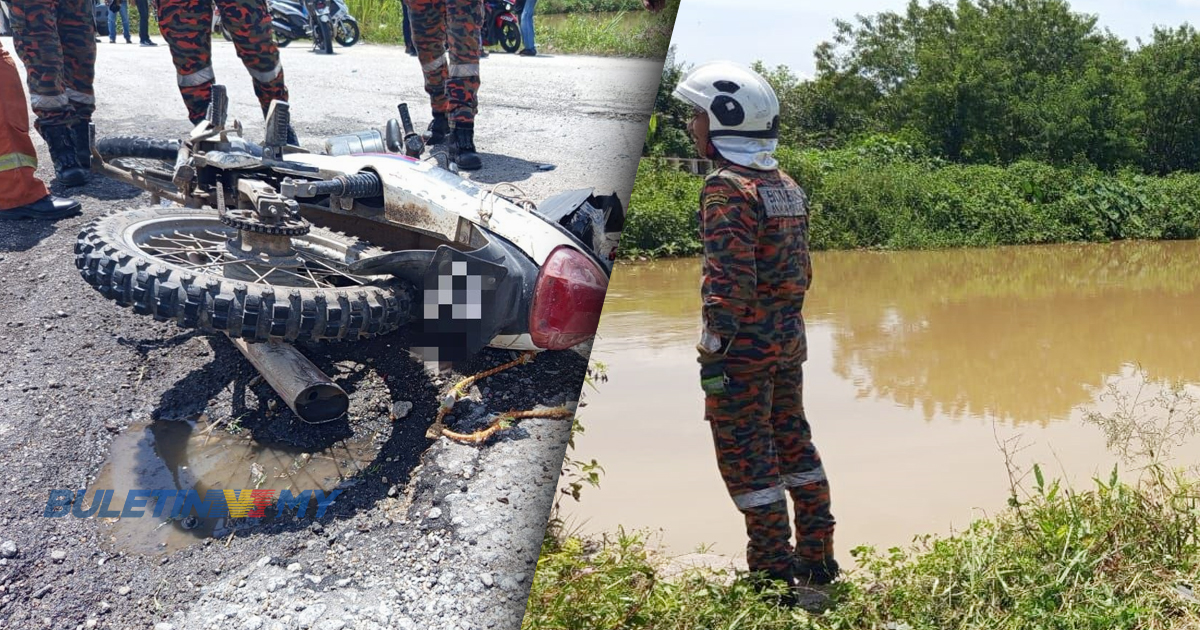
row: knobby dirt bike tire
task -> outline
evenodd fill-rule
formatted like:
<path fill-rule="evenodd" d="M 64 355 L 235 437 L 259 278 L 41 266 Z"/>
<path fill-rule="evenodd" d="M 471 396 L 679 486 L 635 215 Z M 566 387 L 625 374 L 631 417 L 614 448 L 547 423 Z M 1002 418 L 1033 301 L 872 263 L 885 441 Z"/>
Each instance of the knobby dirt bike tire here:
<path fill-rule="evenodd" d="M 247 281 L 185 267 L 152 256 L 132 242 L 138 229 L 162 221 L 220 223 L 216 210 L 156 207 L 114 213 L 90 222 L 77 237 L 75 263 L 84 279 L 110 300 L 160 321 L 174 321 L 176 325 L 253 341 L 350 341 L 386 334 L 409 322 L 413 300 L 408 284 L 389 278 L 359 286 L 341 287 L 294 287 Z M 346 235 L 315 227 L 305 238 L 333 239 L 345 246 L 345 261 L 383 252 Z"/>

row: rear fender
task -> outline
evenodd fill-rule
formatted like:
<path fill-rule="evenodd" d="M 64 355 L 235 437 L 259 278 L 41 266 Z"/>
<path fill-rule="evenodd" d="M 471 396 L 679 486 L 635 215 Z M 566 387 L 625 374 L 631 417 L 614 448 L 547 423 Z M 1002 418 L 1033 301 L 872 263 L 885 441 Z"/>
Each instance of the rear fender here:
<path fill-rule="evenodd" d="M 529 313 L 539 269 L 519 248 L 494 234 L 489 234 L 488 246 L 465 252 L 444 245 L 437 249 L 425 272 L 420 292 L 422 296 L 420 314 L 415 320 L 416 347 L 437 348 L 438 361 L 455 361 L 472 357 L 498 335 L 520 335 L 528 332 Z"/>

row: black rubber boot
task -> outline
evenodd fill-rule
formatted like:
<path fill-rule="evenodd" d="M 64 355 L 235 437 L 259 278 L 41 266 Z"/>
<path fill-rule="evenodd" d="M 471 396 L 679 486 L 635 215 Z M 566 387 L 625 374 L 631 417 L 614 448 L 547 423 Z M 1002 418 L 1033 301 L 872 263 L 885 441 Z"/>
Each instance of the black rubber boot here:
<path fill-rule="evenodd" d="M 81 213 L 81 204 L 75 200 L 55 197 L 51 195 L 47 196 L 33 203 L 6 210 L 0 210 L 0 220 L 16 220 L 21 219 L 44 220 L 55 220 L 76 215 Z"/>
<path fill-rule="evenodd" d="M 81 168 L 87 170 L 91 168 L 91 156 L 90 121 L 84 121 L 74 124 L 71 128 L 77 159 Z"/>
<path fill-rule="evenodd" d="M 748 578 L 750 586 L 763 597 L 779 606 L 792 608 L 796 605 L 795 582 L 790 571 L 779 572 L 773 571 L 752 571 Z"/>
<path fill-rule="evenodd" d="M 839 573 L 839 565 L 833 558 L 822 561 L 810 561 L 797 558 L 793 567 L 793 571 L 796 581 L 802 585 L 825 585 L 834 581 Z"/>
<path fill-rule="evenodd" d="M 426 133 L 426 145 L 438 145 L 443 143 L 450 131 L 449 123 L 446 114 L 442 113 L 435 113 Z"/>
<path fill-rule="evenodd" d="M 54 165 L 57 181 L 65 186 L 80 186 L 87 183 L 87 171 L 80 165 L 75 145 L 73 128 L 63 125 L 43 125 L 39 130 L 49 149 Z"/>
<path fill-rule="evenodd" d="M 300 146 L 297 134 L 290 123 L 287 128 L 287 142 L 289 146 Z"/>
<path fill-rule="evenodd" d="M 449 147 L 449 156 L 451 161 L 457 164 L 459 169 L 468 171 L 477 170 L 482 167 L 481 159 L 476 151 L 473 139 L 473 125 L 459 124 L 452 129 Z"/>

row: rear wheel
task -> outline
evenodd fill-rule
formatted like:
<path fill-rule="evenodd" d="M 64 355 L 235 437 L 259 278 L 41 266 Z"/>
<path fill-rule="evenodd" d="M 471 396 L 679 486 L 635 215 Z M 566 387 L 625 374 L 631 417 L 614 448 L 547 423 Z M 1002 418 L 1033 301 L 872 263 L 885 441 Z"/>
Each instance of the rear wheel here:
<path fill-rule="evenodd" d="M 287 47 L 293 40 L 293 39 L 284 35 L 277 30 L 276 29 L 273 33 L 275 41 L 278 47 Z"/>
<path fill-rule="evenodd" d="M 121 212 L 96 219 L 81 232 L 76 243 L 76 264 L 85 280 L 108 298 L 161 321 L 174 320 L 177 325 L 259 342 L 274 339 L 287 341 L 352 340 L 389 333 L 409 320 L 412 301 L 406 285 L 390 277 L 356 276 L 345 272 L 350 262 L 384 252 L 352 237 L 312 226 L 306 233 L 282 237 L 290 247 L 288 255 L 247 254 L 247 247 L 257 239 L 222 220 L 216 211 L 158 207 Z"/>
<path fill-rule="evenodd" d="M 506 52 L 511 53 L 517 52 L 521 44 L 521 35 L 519 27 L 515 22 L 509 22 L 505 21 L 500 29 L 500 35 L 499 42 L 501 46 Z"/>
<path fill-rule="evenodd" d="M 352 46 L 358 42 L 360 37 L 360 31 L 357 23 L 351 20 L 341 20 L 337 22 L 335 32 L 335 39 L 340 46 L 347 47 Z"/>

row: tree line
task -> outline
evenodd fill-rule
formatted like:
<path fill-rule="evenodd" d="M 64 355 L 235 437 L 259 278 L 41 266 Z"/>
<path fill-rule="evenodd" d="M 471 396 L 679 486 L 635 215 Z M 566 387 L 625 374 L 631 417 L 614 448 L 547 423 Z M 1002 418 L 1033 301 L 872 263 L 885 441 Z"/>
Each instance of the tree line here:
<path fill-rule="evenodd" d="M 781 144 L 798 148 L 841 148 L 877 135 L 890 136 L 933 158 L 957 163 L 1006 165 L 1026 159 L 1062 166 L 1087 164 L 1106 171 L 1134 168 L 1152 174 L 1200 170 L 1200 34 L 1190 25 L 1155 29 L 1149 40 L 1129 44 L 1097 24 L 1097 17 L 1074 11 L 1065 0 L 966 0 L 924 3 L 912 0 L 903 12 L 884 12 L 835 23 L 833 38 L 815 48 L 816 76 L 805 81 L 785 66 L 755 65 L 777 90 L 781 103 Z M 684 128 L 691 109 L 671 99 L 671 91 L 689 67 L 671 54 L 665 63 L 646 149 L 648 155 L 689 156 L 692 150 Z"/>

